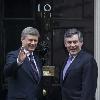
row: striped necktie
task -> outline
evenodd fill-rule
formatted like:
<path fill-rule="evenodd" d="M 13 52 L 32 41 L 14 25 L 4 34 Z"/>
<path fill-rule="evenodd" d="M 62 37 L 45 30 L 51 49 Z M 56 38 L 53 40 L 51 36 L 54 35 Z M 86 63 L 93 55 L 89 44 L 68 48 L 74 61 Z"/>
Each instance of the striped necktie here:
<path fill-rule="evenodd" d="M 32 69 L 33 69 L 35 79 L 38 81 L 39 79 L 39 74 L 36 64 L 34 57 L 31 53 L 29 56 Z"/>

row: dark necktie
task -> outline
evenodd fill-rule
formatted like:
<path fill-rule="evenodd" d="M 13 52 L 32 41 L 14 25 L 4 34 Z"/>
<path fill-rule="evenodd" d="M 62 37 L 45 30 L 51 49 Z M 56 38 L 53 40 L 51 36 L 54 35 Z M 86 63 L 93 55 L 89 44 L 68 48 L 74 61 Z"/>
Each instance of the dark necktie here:
<path fill-rule="evenodd" d="M 37 69 L 35 60 L 32 54 L 29 55 L 29 56 L 31 64 L 33 70 L 34 76 L 37 81 L 39 80 L 39 76 L 38 69 Z"/>
<path fill-rule="evenodd" d="M 71 56 L 70 55 L 65 66 L 63 72 L 63 81 L 67 70 L 72 62 L 73 57 Z"/>

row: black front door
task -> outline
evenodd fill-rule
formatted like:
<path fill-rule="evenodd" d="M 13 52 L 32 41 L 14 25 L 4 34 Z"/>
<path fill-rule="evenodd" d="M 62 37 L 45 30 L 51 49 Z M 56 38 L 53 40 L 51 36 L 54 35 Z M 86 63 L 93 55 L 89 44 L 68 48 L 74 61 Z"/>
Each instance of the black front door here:
<path fill-rule="evenodd" d="M 2 100 L 4 100 L 6 93 L 6 82 L 4 81 L 3 74 L 3 68 L 5 61 L 5 57 L 8 52 L 12 50 L 14 50 L 20 47 L 21 46 L 20 37 L 21 30 L 28 26 L 32 26 L 37 28 L 39 31 L 41 36 L 39 44 L 36 52 L 40 57 L 42 59 L 43 65 L 51 66 L 55 66 L 55 76 L 53 77 L 44 77 L 44 89 L 45 89 L 47 93 L 44 97 L 44 99 L 49 100 L 60 100 L 61 95 L 60 97 L 59 73 L 62 66 L 61 65 L 65 56 L 65 52 L 63 42 L 63 36 L 66 29 L 75 27 L 76 28 L 77 28 L 83 32 L 84 39 L 84 43 L 83 48 L 93 54 L 94 54 L 94 0 L 67 0 L 0 0 L 0 50 L 0 85 L 1 89 L 0 91 L 1 93 L 0 98 L 2 98 Z"/>

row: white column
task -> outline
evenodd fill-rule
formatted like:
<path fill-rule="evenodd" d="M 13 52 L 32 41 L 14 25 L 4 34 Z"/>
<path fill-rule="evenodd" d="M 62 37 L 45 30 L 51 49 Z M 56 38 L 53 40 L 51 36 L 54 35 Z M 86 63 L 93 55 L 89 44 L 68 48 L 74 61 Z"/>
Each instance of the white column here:
<path fill-rule="evenodd" d="M 98 82 L 96 94 L 96 100 L 100 100 L 100 0 L 94 0 L 94 55 L 98 65 Z"/>

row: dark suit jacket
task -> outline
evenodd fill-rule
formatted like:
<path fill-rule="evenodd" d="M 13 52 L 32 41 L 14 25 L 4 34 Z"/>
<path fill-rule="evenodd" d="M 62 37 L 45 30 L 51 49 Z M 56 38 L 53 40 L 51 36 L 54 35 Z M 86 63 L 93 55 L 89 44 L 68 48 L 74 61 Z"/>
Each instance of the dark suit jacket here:
<path fill-rule="evenodd" d="M 66 72 L 64 81 L 62 78 L 63 69 L 62 68 L 61 75 L 61 80 L 60 78 L 62 93 L 62 100 L 95 100 L 95 93 L 97 85 L 97 66 L 96 62 L 93 57 L 89 54 L 81 50 L 76 57 L 69 67 L 67 71 Z M 65 65 L 64 63 L 63 68 Z"/>
<path fill-rule="evenodd" d="M 8 53 L 5 66 L 4 69 L 4 73 L 6 78 L 8 78 L 8 100 L 35 100 L 39 99 L 40 100 L 39 97 L 41 93 L 40 94 L 40 90 L 42 92 L 41 86 L 40 82 L 41 84 L 42 72 L 42 65 L 39 60 L 37 56 L 35 55 L 34 55 L 37 65 L 37 66 L 39 70 L 39 81 L 35 81 L 37 80 L 34 78 L 33 70 L 30 64 L 28 57 L 26 57 L 26 58 L 23 63 L 23 65 L 22 63 L 19 67 L 17 63 L 17 59 L 19 51 L 18 49 L 17 51 L 13 51 L 9 53 Z"/>

